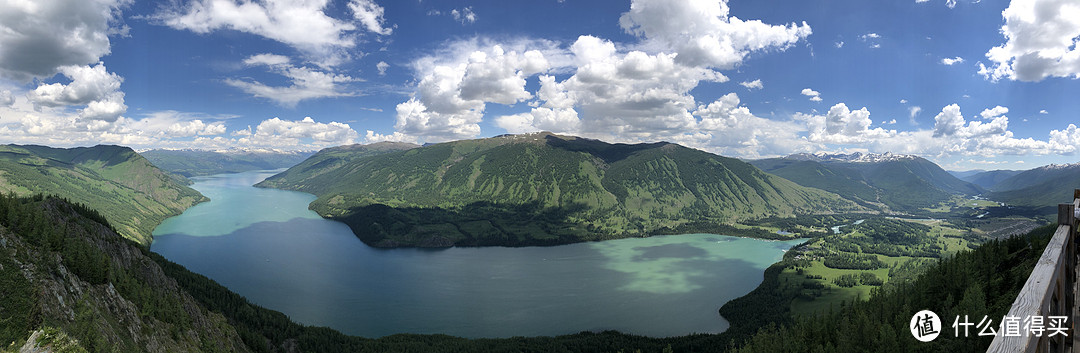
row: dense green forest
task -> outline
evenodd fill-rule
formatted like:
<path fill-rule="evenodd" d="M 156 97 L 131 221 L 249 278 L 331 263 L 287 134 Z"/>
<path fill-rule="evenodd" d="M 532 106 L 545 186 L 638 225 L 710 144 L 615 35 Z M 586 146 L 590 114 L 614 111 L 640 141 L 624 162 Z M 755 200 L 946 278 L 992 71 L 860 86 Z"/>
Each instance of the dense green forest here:
<path fill-rule="evenodd" d="M 257 185 L 314 193 L 319 198 L 309 206 L 321 215 L 347 223 L 364 242 L 376 247 L 478 245 L 547 245 L 638 236 L 676 231 L 698 232 L 713 230 L 719 224 L 734 228 L 735 222 L 769 216 L 786 216 L 857 211 L 863 208 L 834 194 L 796 184 L 764 172 L 745 162 L 669 143 L 639 144 L 617 144 L 547 133 L 537 133 L 450 142 L 384 153 L 335 149 L 317 153 L 313 158 Z"/>
<path fill-rule="evenodd" d="M 0 196 L 0 299 L 0 349 L 18 349 L 33 330 L 44 330 L 38 341 L 57 346 L 69 345 L 70 351 L 110 352 L 153 351 L 248 351 L 224 318 L 203 309 L 147 258 L 148 250 L 118 235 L 101 214 L 84 205 L 53 197 L 38 196 L 22 198 L 9 194 Z"/>
<path fill-rule="evenodd" d="M 819 315 L 777 321 L 755 334 L 738 352 L 896 352 L 919 351 L 962 352 L 984 352 L 993 338 L 975 335 L 955 337 L 950 325 L 957 315 L 968 315 L 979 320 L 985 315 L 998 321 L 1007 313 L 1057 226 L 1051 225 L 1039 228 L 1025 235 L 989 241 L 974 250 L 961 252 L 952 257 L 941 259 L 929 266 L 911 281 L 896 284 L 889 289 L 873 290 L 869 298 L 845 303 Z M 913 315 L 920 310 L 930 310 L 940 315 L 943 324 L 942 333 L 934 342 L 926 343 L 916 341 L 907 328 Z"/>

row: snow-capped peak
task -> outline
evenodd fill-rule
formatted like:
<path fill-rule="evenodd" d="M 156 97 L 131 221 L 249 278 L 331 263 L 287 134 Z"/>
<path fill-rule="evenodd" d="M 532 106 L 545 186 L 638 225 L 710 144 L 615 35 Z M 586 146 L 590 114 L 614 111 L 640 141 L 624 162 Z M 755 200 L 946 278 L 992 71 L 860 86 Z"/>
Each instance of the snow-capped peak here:
<path fill-rule="evenodd" d="M 838 153 L 817 152 L 813 154 L 805 153 L 796 154 L 786 157 L 790 159 L 815 161 L 820 162 L 839 162 L 862 163 L 875 163 L 892 161 L 909 160 L 916 159 L 918 156 L 902 154 L 894 154 L 890 152 L 886 152 L 881 154 L 856 152 L 848 154 Z"/>
<path fill-rule="evenodd" d="M 1059 170 L 1076 168 L 1080 167 L 1080 162 L 1076 163 L 1068 164 L 1050 164 L 1039 168 L 1039 169 L 1050 170 Z"/>

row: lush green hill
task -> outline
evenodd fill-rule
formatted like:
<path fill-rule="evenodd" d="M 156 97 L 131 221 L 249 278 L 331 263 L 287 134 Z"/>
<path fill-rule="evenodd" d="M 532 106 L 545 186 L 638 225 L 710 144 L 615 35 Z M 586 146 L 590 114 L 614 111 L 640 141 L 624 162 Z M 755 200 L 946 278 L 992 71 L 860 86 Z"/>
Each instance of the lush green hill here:
<path fill-rule="evenodd" d="M 749 162 L 769 173 L 780 176 L 804 186 L 818 188 L 835 193 L 868 206 L 883 205 L 894 211 L 914 212 L 924 208 L 931 208 L 957 195 L 976 195 L 984 192 L 980 187 L 958 179 L 932 162 L 915 156 L 883 154 L 879 155 L 855 154 L 847 155 L 815 155 L 803 154 L 780 158 L 758 160 Z"/>
<path fill-rule="evenodd" d="M 267 170 L 291 167 L 311 156 L 311 152 L 224 152 L 189 150 L 152 150 L 139 153 L 156 166 L 166 171 L 189 177 L 228 173 L 236 173 L 253 170 Z"/>
<path fill-rule="evenodd" d="M 1080 163 L 1066 165 L 1050 165 L 1022 172 L 1002 181 L 995 186 L 992 192 L 986 196 L 992 200 L 1005 202 L 1011 205 L 1031 207 L 1051 207 L 1061 203 L 1069 203 L 1073 197 L 1072 190 L 1080 188 Z M 1049 212 L 1057 212 L 1052 209 L 1048 209 Z"/>
<path fill-rule="evenodd" d="M 1012 177 L 1022 172 L 1023 171 L 1007 170 L 994 170 L 992 171 L 983 171 L 970 175 L 959 177 L 960 179 L 979 186 L 985 189 L 990 190 L 995 189 L 996 185 L 1003 181 Z"/>
<path fill-rule="evenodd" d="M 65 149 L 35 146 L 2 145 L 0 149 L 0 192 L 14 192 L 20 195 L 39 194 L 55 194 L 88 205 L 101 212 L 117 229 L 120 234 L 144 244 L 149 244 L 153 228 L 166 218 L 179 214 L 185 209 L 206 199 L 203 195 L 184 185 L 185 179 L 168 175 L 129 148 L 117 146 L 101 146 Z"/>
<path fill-rule="evenodd" d="M 374 246 L 545 245 L 646 235 L 660 232 L 715 230 L 717 225 L 730 225 L 738 221 L 771 216 L 848 211 L 861 209 L 852 202 L 818 189 L 806 188 L 768 174 L 744 162 L 668 143 L 626 145 L 541 133 L 451 142 L 346 160 L 307 161 L 257 185 L 303 191 L 319 196 L 310 207 L 323 216 L 345 221 L 363 241 Z"/>

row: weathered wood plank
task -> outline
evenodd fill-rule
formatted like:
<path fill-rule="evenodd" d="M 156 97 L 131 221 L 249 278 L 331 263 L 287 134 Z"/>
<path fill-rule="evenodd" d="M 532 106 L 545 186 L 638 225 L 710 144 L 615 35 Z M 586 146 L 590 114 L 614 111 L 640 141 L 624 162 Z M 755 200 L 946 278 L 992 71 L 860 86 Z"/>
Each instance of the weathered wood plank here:
<path fill-rule="evenodd" d="M 1059 285 L 1066 259 L 1063 254 L 1071 236 L 1071 230 L 1069 225 L 1060 225 L 1036 264 L 1031 274 L 1010 309 L 1008 315 L 1024 318 L 1031 316 L 1048 316 L 1057 314 L 1048 312 L 1055 291 L 1060 291 Z M 987 352 L 1035 352 L 1041 343 L 1040 337 L 1023 336 L 1017 337 L 996 336 Z"/>
<path fill-rule="evenodd" d="M 1074 203 L 1070 204 L 1059 204 L 1058 209 L 1058 225 L 1073 226 L 1076 217 L 1074 212 L 1076 208 L 1075 202 L 1080 202 L 1080 200 L 1074 200 Z"/>

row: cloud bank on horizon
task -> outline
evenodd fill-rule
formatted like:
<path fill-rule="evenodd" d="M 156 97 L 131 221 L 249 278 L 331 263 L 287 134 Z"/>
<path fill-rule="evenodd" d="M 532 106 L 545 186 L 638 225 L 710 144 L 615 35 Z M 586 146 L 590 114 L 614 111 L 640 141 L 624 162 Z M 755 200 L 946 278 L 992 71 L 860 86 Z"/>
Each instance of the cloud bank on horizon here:
<path fill-rule="evenodd" d="M 1080 4 L 1067 0 L 1013 0 L 1006 5 L 977 1 L 912 1 L 885 8 L 873 2 L 855 5 L 816 0 L 778 6 L 770 1 L 540 1 L 521 4 L 482 0 L 457 8 L 436 2 L 393 2 L 373 0 L 190 0 L 153 4 L 123 0 L 97 0 L 84 2 L 0 0 L 0 142 L 66 146 L 108 143 L 140 148 L 259 149 L 308 150 L 343 144 L 384 141 L 435 142 L 544 130 L 617 142 L 670 141 L 728 156 L 754 158 L 818 151 L 862 151 L 919 154 L 953 169 L 1024 167 L 1075 161 L 1080 142 L 1076 116 L 1080 108 Z"/>

